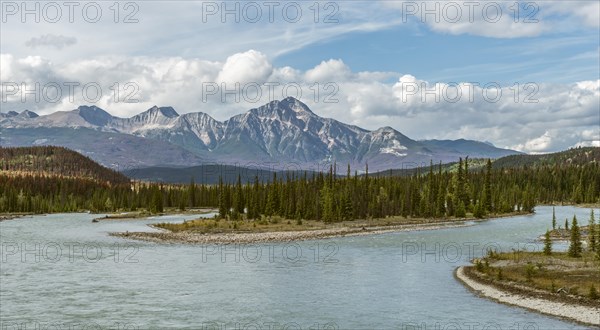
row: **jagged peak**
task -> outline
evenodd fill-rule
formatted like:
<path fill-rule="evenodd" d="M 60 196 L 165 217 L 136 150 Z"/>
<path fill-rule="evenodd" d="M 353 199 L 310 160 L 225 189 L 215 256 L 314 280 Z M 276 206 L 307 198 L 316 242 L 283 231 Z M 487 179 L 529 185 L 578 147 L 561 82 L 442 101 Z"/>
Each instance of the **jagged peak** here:
<path fill-rule="evenodd" d="M 108 123 L 113 117 L 109 113 L 102 109 L 96 106 L 79 106 L 74 112 L 78 113 L 81 117 L 89 123 L 94 124 L 92 125 L 102 126 Z"/>
<path fill-rule="evenodd" d="M 289 108 L 297 112 L 307 112 L 311 114 L 314 114 L 308 106 L 299 100 L 293 97 L 288 97 L 284 99 L 283 99 L 280 103 L 286 104 Z"/>
<path fill-rule="evenodd" d="M 398 131 L 393 128 L 389 126 L 384 126 L 386 127 L 382 127 L 374 131 L 374 132 L 391 133 L 398 133 Z"/>
<path fill-rule="evenodd" d="M 40 116 L 36 113 L 28 110 L 24 110 L 19 114 L 13 111 L 16 115 L 14 116 L 18 115 L 18 117 L 23 118 L 36 118 Z"/>
<path fill-rule="evenodd" d="M 307 105 L 293 97 L 288 97 L 281 100 L 275 100 L 256 108 L 250 110 L 244 115 L 256 115 L 260 117 L 266 117 L 279 116 L 287 113 L 291 113 L 295 116 L 304 115 L 312 116 L 316 116 L 310 109 Z"/>
<path fill-rule="evenodd" d="M 80 111 L 92 111 L 99 112 L 97 111 L 106 112 L 104 110 L 94 105 L 89 106 L 87 105 L 81 105 L 75 110 Z"/>
<path fill-rule="evenodd" d="M 189 122 L 193 122 L 208 123 L 222 124 L 222 122 L 218 121 L 208 114 L 203 112 L 193 112 L 191 113 L 187 113 L 180 116 L 180 120 L 184 120 Z"/>
<path fill-rule="evenodd" d="M 146 113 L 151 114 L 160 114 L 168 118 L 174 118 L 179 116 L 179 115 L 175 110 L 174 108 L 169 106 L 165 107 L 158 107 L 159 106 L 155 105 L 152 107 L 139 115 Z"/>

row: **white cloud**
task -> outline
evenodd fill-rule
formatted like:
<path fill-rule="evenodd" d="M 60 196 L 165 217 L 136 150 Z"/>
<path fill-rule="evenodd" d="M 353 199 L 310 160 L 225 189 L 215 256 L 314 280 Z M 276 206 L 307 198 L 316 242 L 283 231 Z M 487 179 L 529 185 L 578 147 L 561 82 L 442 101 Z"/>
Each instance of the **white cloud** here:
<path fill-rule="evenodd" d="M 350 76 L 351 72 L 349 67 L 340 59 L 331 59 L 327 61 L 323 61 L 318 65 L 312 69 L 308 70 L 306 73 L 306 79 L 309 81 L 333 81 L 346 80 Z"/>
<path fill-rule="evenodd" d="M 516 90 L 509 84 L 498 89 L 488 89 L 469 83 L 452 84 L 440 82 L 432 83 L 407 73 L 379 72 L 355 72 L 341 60 L 327 60 L 306 71 L 290 67 L 275 67 L 264 54 L 256 51 L 248 51 L 232 55 L 222 62 L 176 57 L 100 57 L 63 64 L 56 64 L 43 57 L 16 57 L 10 54 L 2 54 L 2 82 L 26 83 L 30 90 L 35 82 L 43 86 L 53 83 L 78 82 L 72 102 L 66 94 L 56 103 L 34 100 L 32 95 L 27 95 L 27 102 L 22 103 L 20 94 L 11 95 L 3 88 L 1 96 L 9 100 L 2 105 L 3 111 L 30 109 L 43 115 L 58 110 L 71 110 L 82 104 L 91 104 L 82 95 L 82 86 L 93 81 L 102 87 L 102 98 L 94 104 L 119 116 L 131 116 L 154 106 L 173 106 L 180 113 L 203 111 L 221 120 L 276 99 L 296 95 L 294 87 L 283 93 L 290 82 L 300 86 L 303 101 L 317 114 L 370 129 L 391 126 L 414 139 L 453 139 L 462 138 L 490 141 L 501 147 L 509 147 L 528 152 L 545 152 L 563 149 L 577 145 L 597 145 L 600 140 L 600 80 L 578 82 L 573 84 L 539 84 L 533 89 L 521 88 Z M 224 96 L 221 92 L 207 94 L 202 84 L 216 81 L 270 83 L 279 84 L 269 91 L 265 85 L 259 98 L 242 93 Z M 124 103 L 123 98 L 132 92 L 138 103 Z M 119 99 L 115 101 L 114 84 L 119 83 Z M 136 88 L 124 89 L 128 82 L 135 83 Z M 461 96 L 454 101 L 460 89 Z M 388 81 L 393 76 L 396 82 Z"/>
<path fill-rule="evenodd" d="M 514 145 L 514 149 L 521 151 L 532 153 L 537 153 L 542 152 L 548 150 L 552 143 L 552 138 L 547 130 L 543 135 L 529 140 L 522 144 Z"/>
<path fill-rule="evenodd" d="M 25 42 L 26 46 L 31 48 L 44 47 L 52 47 L 60 50 L 68 46 L 76 44 L 77 39 L 73 37 L 69 37 L 61 35 L 47 34 L 38 37 L 32 38 Z"/>
<path fill-rule="evenodd" d="M 273 69 L 271 64 L 265 55 L 255 50 L 250 50 L 243 53 L 238 53 L 228 57 L 220 72 L 219 73 L 217 81 L 232 85 L 236 83 L 245 84 L 252 82 L 262 84 L 271 74 Z"/>

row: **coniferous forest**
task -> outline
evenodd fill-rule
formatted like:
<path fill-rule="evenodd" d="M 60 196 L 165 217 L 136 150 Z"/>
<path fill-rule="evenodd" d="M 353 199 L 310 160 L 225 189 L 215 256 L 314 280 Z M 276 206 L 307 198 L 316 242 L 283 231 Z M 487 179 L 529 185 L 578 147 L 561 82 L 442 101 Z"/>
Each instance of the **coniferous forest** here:
<path fill-rule="evenodd" d="M 531 213 L 536 204 L 562 203 L 598 203 L 600 198 L 600 166 L 598 160 L 574 165 L 564 164 L 495 168 L 489 159 L 482 168 L 470 169 L 467 161 L 461 160 L 454 171 L 445 170 L 441 165 L 419 170 L 408 176 L 370 175 L 367 166 L 362 174 L 352 173 L 350 167 L 340 176 L 333 165 L 327 173 L 274 175 L 273 179 L 265 183 L 257 179 L 247 182 L 225 183 L 221 181 L 215 185 L 198 185 L 192 181 L 186 185 L 132 182 L 118 173 L 102 167 L 87 158 L 67 149 L 51 147 L 33 147 L 29 148 L 0 148 L 0 213 L 40 213 L 90 211 L 101 212 L 144 210 L 159 214 L 166 208 L 186 209 L 200 207 L 218 208 L 220 216 L 231 219 L 258 219 L 264 216 L 278 216 L 290 219 L 321 220 L 327 222 L 395 216 L 434 218 L 465 217 L 468 213 L 479 218 L 518 211 Z"/>

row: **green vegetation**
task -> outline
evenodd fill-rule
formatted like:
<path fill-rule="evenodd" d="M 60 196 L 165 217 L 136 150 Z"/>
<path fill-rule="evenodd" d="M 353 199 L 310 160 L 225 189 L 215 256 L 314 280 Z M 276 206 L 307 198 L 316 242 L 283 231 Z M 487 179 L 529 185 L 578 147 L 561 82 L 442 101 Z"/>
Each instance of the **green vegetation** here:
<path fill-rule="evenodd" d="M 129 183 L 129 178 L 116 171 L 105 168 L 87 157 L 66 148 L 49 146 L 41 146 L 39 147 L 7 148 L 0 147 L 0 174 L 7 176 L 12 175 L 16 176 L 33 175 L 53 176 L 86 179 L 106 183 L 116 184 Z"/>
<path fill-rule="evenodd" d="M 571 229 L 570 246 L 569 245 L 568 256 L 576 258 L 580 258 L 583 250 L 581 239 L 581 235 L 579 227 L 577 221 L 575 214 L 573 217 Z"/>
<path fill-rule="evenodd" d="M 550 237 L 550 231 L 546 231 L 545 236 L 544 243 L 544 247 L 543 251 L 544 255 L 548 255 L 548 256 L 552 254 L 552 241 Z"/>
<path fill-rule="evenodd" d="M 242 220 L 235 220 L 233 221 L 222 218 L 188 220 L 182 223 L 160 223 L 153 226 L 168 230 L 172 232 L 185 232 L 206 234 L 223 233 L 249 233 L 315 230 L 328 229 L 352 229 L 363 230 L 384 229 L 396 226 L 425 225 L 445 225 L 452 221 L 461 222 L 469 219 L 420 218 L 396 216 L 392 216 L 383 218 L 360 219 L 337 222 L 327 222 L 320 220 L 303 220 L 299 219 L 294 221 L 278 216 L 272 216 L 268 217 L 264 215 L 254 221 Z M 516 212 L 508 215 L 516 215 Z"/>
<path fill-rule="evenodd" d="M 590 163 L 600 163 L 600 148 L 596 147 L 578 147 L 563 151 L 549 154 L 537 155 L 529 155 L 525 154 L 505 156 L 492 161 L 492 168 L 495 170 L 520 169 L 524 167 L 531 168 L 539 168 L 568 167 L 573 166 L 578 167 L 586 165 Z M 418 171 L 426 171 L 430 168 L 427 167 L 418 169 L 416 168 L 391 170 L 373 174 L 376 176 L 385 176 L 390 174 L 396 176 L 409 176 L 413 175 Z M 488 165 L 487 159 L 473 159 L 469 158 L 468 163 L 469 169 L 475 172 L 480 171 Z M 458 171 L 459 164 L 458 161 L 441 165 L 444 171 L 453 173 Z"/>
<path fill-rule="evenodd" d="M 589 244 L 587 250 L 583 249 L 580 228 L 574 215 L 570 231 L 570 244 L 568 252 L 552 252 L 552 246 L 551 233 L 558 230 L 546 231 L 544 238 L 544 247 L 542 252 L 515 251 L 508 253 L 497 253 L 490 250 L 485 258 L 474 260 L 474 266 L 468 268 L 468 272 L 477 276 L 493 285 L 499 286 L 503 289 L 520 293 L 533 294 L 539 296 L 541 291 L 549 299 L 563 300 L 569 302 L 597 304 L 600 298 L 596 286 L 600 281 L 600 256 L 597 252 L 597 245 Z M 597 231 L 593 210 L 590 215 L 590 221 L 588 235 L 596 235 Z M 553 211 L 553 223 L 555 220 L 555 216 Z M 577 297 L 574 301 L 573 296 Z"/>
<path fill-rule="evenodd" d="M 598 241 L 597 233 L 598 229 L 596 228 L 597 226 L 595 222 L 595 218 L 593 208 L 591 211 L 588 227 L 588 246 L 591 251 L 595 251 L 599 248 Z"/>
<path fill-rule="evenodd" d="M 470 271 L 476 271 L 477 275 L 493 284 L 501 286 L 505 290 L 523 293 L 529 289 L 539 290 L 533 293 L 537 296 L 541 292 L 545 292 L 549 298 L 555 298 L 559 300 L 567 299 L 569 295 L 576 296 L 579 303 L 587 301 L 592 304 L 597 304 L 599 299 L 596 287 L 600 281 L 600 260 L 591 252 L 582 252 L 579 258 L 574 258 L 565 253 L 553 252 L 551 256 L 538 252 L 513 251 L 506 253 L 492 253 L 480 260 L 475 260 L 475 266 L 470 267 Z"/>
<path fill-rule="evenodd" d="M 512 155 L 500 158 L 493 162 L 494 168 L 511 168 L 534 167 L 553 167 L 576 166 L 583 166 L 592 162 L 598 163 L 600 160 L 600 148 L 596 147 L 579 147 L 556 153 L 537 155 Z"/>
<path fill-rule="evenodd" d="M 234 185 L 220 180 L 217 185 L 198 185 L 192 181 L 186 185 L 127 182 L 117 173 L 90 161 L 77 160 L 75 153 L 62 148 L 42 147 L 38 148 L 3 148 L 0 163 L 4 166 L 0 174 L 0 213 L 30 212 L 35 213 L 66 212 L 89 210 L 96 212 L 137 211 L 145 210 L 159 214 L 166 209 L 208 207 L 218 208 L 220 217 L 232 221 L 253 220 L 260 221 L 265 218 L 292 219 L 298 221 L 312 220 L 327 223 L 391 217 L 451 219 L 469 217 L 481 218 L 519 212 L 532 212 L 536 203 L 596 203 L 600 199 L 600 166 L 597 161 L 575 166 L 561 165 L 507 169 L 494 169 L 493 162 L 487 160 L 480 170 L 472 170 L 468 159 L 459 161 L 456 172 L 444 171 L 442 166 L 430 166 L 426 172 L 417 171 L 411 176 L 371 176 L 367 166 L 365 175 L 351 174 L 349 166 L 347 176 L 338 176 L 333 165 L 328 173 L 304 174 L 291 173 L 283 177 L 274 173 L 270 182 L 263 182 L 256 178 L 251 182 L 244 183 L 239 175 Z M 71 157 L 82 164 L 70 169 L 67 159 L 36 157 L 27 171 L 17 167 L 17 160 L 43 151 L 56 153 L 61 150 L 75 155 Z"/>

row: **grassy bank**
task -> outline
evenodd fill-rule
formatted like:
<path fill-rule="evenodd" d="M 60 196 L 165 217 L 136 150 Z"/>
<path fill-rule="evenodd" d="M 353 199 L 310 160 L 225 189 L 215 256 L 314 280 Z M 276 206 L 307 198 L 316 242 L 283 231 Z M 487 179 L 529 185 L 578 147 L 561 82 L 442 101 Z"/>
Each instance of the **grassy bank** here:
<path fill-rule="evenodd" d="M 540 252 L 532 252 L 514 251 L 506 253 L 495 253 L 491 252 L 484 258 L 475 261 L 473 266 L 465 267 L 465 274 L 503 290 L 514 293 L 544 298 L 549 300 L 582 305 L 600 307 L 600 262 L 594 252 L 584 252 L 580 258 L 569 257 L 566 253 L 555 252 L 548 256 Z"/>
<path fill-rule="evenodd" d="M 154 225 L 155 227 L 167 230 L 174 233 L 183 232 L 203 234 L 240 233 L 254 233 L 277 232 L 333 229 L 345 228 L 350 229 L 367 229 L 391 227 L 402 225 L 432 225 L 452 222 L 461 223 L 467 221 L 483 220 L 471 216 L 464 218 L 414 218 L 398 216 L 374 219 L 336 222 L 327 222 L 312 220 L 292 220 L 274 216 L 272 217 L 264 217 L 260 220 L 253 220 L 231 221 L 223 219 L 200 219 L 187 221 L 178 224 L 168 223 L 162 223 Z M 525 214 L 526 213 L 514 213 L 498 215 L 497 217 L 505 217 Z"/>
<path fill-rule="evenodd" d="M 191 209 L 187 209 L 183 211 L 177 208 L 171 208 L 167 209 L 160 213 L 153 213 L 145 210 L 139 211 L 125 212 L 109 214 L 103 217 L 97 218 L 93 220 L 99 221 L 110 220 L 128 220 L 146 218 L 154 216 L 176 215 L 184 215 L 205 214 L 215 212 L 215 209 L 205 208 Z"/>

